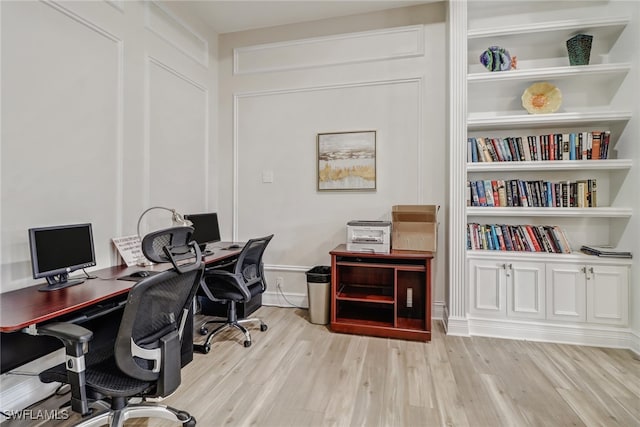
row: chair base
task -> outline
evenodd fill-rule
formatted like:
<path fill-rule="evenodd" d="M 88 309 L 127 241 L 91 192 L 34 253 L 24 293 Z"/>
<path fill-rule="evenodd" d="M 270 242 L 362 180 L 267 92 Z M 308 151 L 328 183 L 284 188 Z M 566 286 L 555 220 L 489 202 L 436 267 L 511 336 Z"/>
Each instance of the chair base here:
<path fill-rule="evenodd" d="M 125 421 L 132 418 L 160 418 L 175 422 L 180 423 L 185 427 L 195 427 L 197 421 L 190 414 L 184 411 L 178 410 L 168 406 L 156 404 L 131 404 L 121 409 L 115 410 L 111 409 L 99 412 L 82 421 L 75 426 L 78 427 L 88 427 L 108 425 L 114 427 L 122 427 Z"/>
<path fill-rule="evenodd" d="M 243 325 L 245 324 L 259 322 L 261 331 L 266 331 L 268 327 L 260 318 L 246 318 L 232 321 L 226 320 L 210 320 L 203 323 L 200 328 L 200 332 L 203 336 L 208 334 L 204 344 L 194 344 L 194 350 L 205 354 L 209 352 L 211 347 L 211 342 L 215 336 L 229 328 L 235 328 L 242 332 L 245 336 L 244 347 L 250 347 L 252 342 L 250 333 Z M 222 323 L 219 327 L 210 332 L 206 326 L 207 324 Z"/>

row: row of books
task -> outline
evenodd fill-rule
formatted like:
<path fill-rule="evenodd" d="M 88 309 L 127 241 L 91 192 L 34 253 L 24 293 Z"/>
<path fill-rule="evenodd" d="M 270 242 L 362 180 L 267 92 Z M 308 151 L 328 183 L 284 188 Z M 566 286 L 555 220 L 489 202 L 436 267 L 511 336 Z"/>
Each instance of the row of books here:
<path fill-rule="evenodd" d="M 543 225 L 512 225 L 467 223 L 467 249 L 474 250 L 524 251 L 529 252 L 571 253 L 571 248 L 565 234 L 560 227 Z"/>
<path fill-rule="evenodd" d="M 520 180 L 485 180 L 467 181 L 467 187 L 466 198 L 467 206 L 510 207 L 597 207 L 597 179 L 592 179 L 585 180 L 554 182 L 539 180 L 530 181 Z"/>
<path fill-rule="evenodd" d="M 607 159 L 609 151 L 610 131 L 592 131 L 586 132 L 542 135 L 536 136 L 495 138 L 491 137 L 469 137 L 467 148 L 467 161 L 475 163 L 480 162 L 506 162 L 529 161 L 574 160 L 584 160 Z"/>

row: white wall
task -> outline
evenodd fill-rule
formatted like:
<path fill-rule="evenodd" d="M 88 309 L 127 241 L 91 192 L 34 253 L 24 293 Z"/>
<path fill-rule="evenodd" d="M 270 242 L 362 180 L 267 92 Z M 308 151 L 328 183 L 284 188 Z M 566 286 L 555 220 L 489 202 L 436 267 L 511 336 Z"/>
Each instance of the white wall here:
<path fill-rule="evenodd" d="M 446 74 L 445 11 L 442 3 L 425 6 L 221 35 L 219 73 L 220 157 L 233 160 L 220 166 L 220 217 L 224 235 L 243 240 L 256 236 L 276 233 L 265 255 L 269 286 L 264 302 L 288 305 L 277 293 L 275 282 L 279 277 L 288 300 L 298 305 L 306 305 L 306 270 L 315 265 L 330 264 L 329 251 L 346 239 L 346 222 L 355 219 L 390 219 L 391 206 L 395 204 L 445 204 L 445 88 Z M 319 132 L 377 130 L 377 189 L 373 192 L 318 192 L 316 180 L 316 137 Z M 439 250 L 434 266 L 433 302 L 444 302 L 445 216 L 441 215 Z M 273 183 L 263 183 L 263 173 L 273 173 Z"/>
<path fill-rule="evenodd" d="M 158 204 L 176 208 L 184 212 L 214 211 L 217 194 L 215 141 L 217 106 L 217 36 L 182 9 L 169 10 L 154 3 L 115 1 L 68 2 L 2 1 L 0 5 L 1 25 L 1 79 L 2 98 L 1 123 L 0 292 L 6 292 L 40 282 L 32 279 L 27 231 L 29 227 L 87 222 L 92 222 L 98 269 L 120 263 L 111 244 L 111 238 L 135 233 L 138 216 L 147 207 Z M 44 397 L 55 389 L 41 384 L 36 376 L 5 375 L 0 376 L 0 407 L 4 410 L 19 410 Z M 62 361 L 58 352 L 19 368 L 23 372 L 36 373 Z M 153 211 L 157 216 L 150 215 L 150 227 L 172 224 L 165 211 Z"/>
<path fill-rule="evenodd" d="M 214 144 L 216 132 L 216 34 L 181 10 L 172 11 L 155 3 L 114 1 L 96 2 L 67 2 L 3 1 L 0 5 L 2 24 L 2 87 L 1 204 L 0 291 L 5 292 L 36 283 L 31 277 L 27 230 L 31 227 L 86 222 L 93 224 L 98 269 L 119 263 L 111 242 L 112 237 L 134 234 L 138 217 L 145 208 L 158 204 L 176 208 L 184 212 L 196 212 L 214 209 L 217 196 Z M 155 211 L 149 223 L 161 226 L 171 224 L 165 212 Z"/>

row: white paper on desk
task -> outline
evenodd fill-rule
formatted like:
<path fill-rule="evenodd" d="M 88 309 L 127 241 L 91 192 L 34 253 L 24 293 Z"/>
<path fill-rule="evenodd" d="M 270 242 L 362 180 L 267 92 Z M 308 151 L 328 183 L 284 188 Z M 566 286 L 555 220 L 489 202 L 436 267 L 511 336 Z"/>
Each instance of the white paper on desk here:
<path fill-rule="evenodd" d="M 141 249 L 141 242 L 139 236 L 135 235 L 121 237 L 111 239 L 112 240 L 122 258 L 128 267 L 135 266 L 141 259 L 146 260 Z"/>

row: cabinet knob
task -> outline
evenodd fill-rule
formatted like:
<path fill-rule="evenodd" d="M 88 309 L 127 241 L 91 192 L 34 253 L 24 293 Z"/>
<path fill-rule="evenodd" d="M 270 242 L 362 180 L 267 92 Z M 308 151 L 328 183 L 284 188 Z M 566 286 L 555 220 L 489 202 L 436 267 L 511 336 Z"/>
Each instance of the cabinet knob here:
<path fill-rule="evenodd" d="M 582 273 L 586 273 L 586 267 L 582 267 L 581 270 Z"/>
<path fill-rule="evenodd" d="M 595 268 L 591 267 L 590 266 L 589 271 L 593 276 L 594 272 L 594 269 Z"/>

